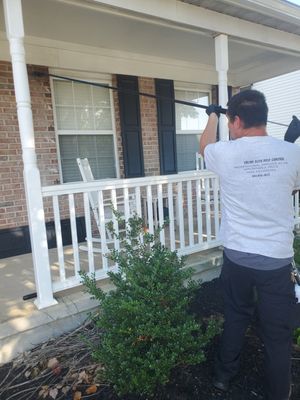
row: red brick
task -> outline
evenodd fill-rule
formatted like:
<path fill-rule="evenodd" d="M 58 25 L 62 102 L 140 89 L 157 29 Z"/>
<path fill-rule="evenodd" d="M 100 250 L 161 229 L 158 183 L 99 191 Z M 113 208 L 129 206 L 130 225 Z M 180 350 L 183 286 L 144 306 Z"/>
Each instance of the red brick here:
<path fill-rule="evenodd" d="M 23 169 L 22 154 L 16 108 L 16 103 L 13 84 L 11 63 L 0 61 L 0 135 L 1 139 L 0 152 L 0 173 L 1 195 L 4 204 L 11 204 L 6 210 L 5 218 L 0 220 L 0 228 L 27 225 L 27 209 L 25 201 L 24 185 L 23 180 Z M 36 149 L 37 155 L 40 159 L 39 164 L 40 164 L 41 178 L 45 185 L 51 184 L 54 180 L 59 178 L 58 171 L 58 163 L 56 155 L 54 125 L 51 100 L 51 95 L 49 79 L 47 76 L 48 70 L 46 67 L 33 66 L 28 66 L 30 90 L 31 90 L 33 119 L 36 139 L 39 139 L 40 135 L 44 135 L 39 145 Z M 46 76 L 41 78 L 35 78 L 32 73 L 36 70 L 46 72 Z M 52 170 L 48 171 L 50 163 Z M 53 158 L 49 162 L 49 157 Z"/>
<path fill-rule="evenodd" d="M 142 127 L 142 132 L 144 155 L 145 176 L 155 175 L 159 175 L 160 171 L 159 160 L 158 143 L 157 120 L 156 102 L 155 99 L 146 97 L 144 96 L 140 96 L 141 123 Z M 155 84 L 154 79 L 150 78 L 143 78 L 139 77 L 139 91 L 151 94 L 155 94 Z"/>

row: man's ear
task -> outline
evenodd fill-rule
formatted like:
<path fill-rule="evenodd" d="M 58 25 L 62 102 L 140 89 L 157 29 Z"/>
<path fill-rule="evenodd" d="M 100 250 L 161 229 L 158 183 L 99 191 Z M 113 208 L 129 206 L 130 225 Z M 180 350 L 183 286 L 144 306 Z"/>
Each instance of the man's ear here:
<path fill-rule="evenodd" d="M 235 123 L 235 128 L 239 129 L 243 129 L 244 128 L 244 124 L 242 120 L 241 120 L 239 116 L 235 116 L 234 125 Z"/>

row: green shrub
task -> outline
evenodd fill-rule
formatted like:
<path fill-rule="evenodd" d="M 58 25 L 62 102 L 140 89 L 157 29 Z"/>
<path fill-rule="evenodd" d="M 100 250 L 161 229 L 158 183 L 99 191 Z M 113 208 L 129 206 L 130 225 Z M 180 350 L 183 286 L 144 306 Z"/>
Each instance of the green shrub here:
<path fill-rule="evenodd" d="M 152 235 L 144 231 L 142 220 L 136 216 L 129 220 L 126 226 L 126 237 L 121 240 L 120 251 L 113 251 L 107 256 L 119 265 L 119 272 L 109 274 L 111 280 L 115 286 L 115 290 L 106 294 L 96 286 L 95 278 L 82 273 L 83 281 L 91 295 L 100 301 L 100 311 L 95 321 L 101 332 L 97 347 L 93 347 L 93 358 L 104 366 L 104 376 L 112 384 L 119 395 L 134 394 L 153 396 L 158 387 L 167 383 L 173 367 L 200 363 L 205 360 L 204 349 L 208 343 L 220 330 L 220 323 L 210 320 L 205 329 L 187 312 L 197 284 L 191 282 L 192 270 L 183 268 L 185 263 L 176 253 L 169 250 L 159 242 L 159 231 Z"/>
<path fill-rule="evenodd" d="M 296 328 L 298 329 L 295 329 L 294 334 L 294 340 L 297 345 L 300 346 L 300 328 Z"/>
<path fill-rule="evenodd" d="M 300 238 L 299 236 L 295 236 L 294 241 L 294 256 L 295 262 L 299 267 L 300 265 Z"/>

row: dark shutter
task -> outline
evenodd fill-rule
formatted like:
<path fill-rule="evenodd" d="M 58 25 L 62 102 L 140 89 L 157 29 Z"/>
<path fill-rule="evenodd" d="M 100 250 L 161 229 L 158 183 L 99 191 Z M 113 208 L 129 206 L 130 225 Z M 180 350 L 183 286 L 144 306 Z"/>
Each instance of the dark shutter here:
<path fill-rule="evenodd" d="M 158 134 L 159 141 L 160 167 L 161 174 L 170 174 L 177 173 L 176 139 L 175 116 L 175 101 L 162 99 L 158 96 L 174 99 L 174 88 L 173 81 L 170 80 L 156 79 L 155 82 L 157 101 Z"/>
<path fill-rule="evenodd" d="M 135 94 L 132 94 L 120 91 L 119 94 L 120 120 L 124 161 L 125 177 L 127 178 L 144 176 L 144 165 L 142 143 L 139 96 Z M 131 76 L 117 75 L 117 82 L 118 88 L 131 92 L 138 93 L 138 81 L 137 77 Z"/>

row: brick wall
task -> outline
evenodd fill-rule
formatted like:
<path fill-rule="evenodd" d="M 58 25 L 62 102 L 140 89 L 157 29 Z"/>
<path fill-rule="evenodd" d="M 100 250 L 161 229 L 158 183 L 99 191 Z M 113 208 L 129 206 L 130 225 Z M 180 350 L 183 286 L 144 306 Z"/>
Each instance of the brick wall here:
<path fill-rule="evenodd" d="M 23 165 L 14 89 L 11 64 L 7 62 L 0 62 L 0 194 L 0 230 L 19 227 L 28 225 L 23 179 Z M 48 68 L 29 65 L 28 70 L 31 97 L 36 149 L 38 166 L 40 171 L 42 186 L 55 184 L 59 183 L 58 157 L 57 152 L 50 85 L 48 74 Z M 140 95 L 140 107 L 145 176 L 151 176 L 160 174 L 156 100 Z M 124 166 L 118 94 L 115 90 L 113 96 L 115 115 L 117 150 L 120 169 L 120 176 L 124 178 Z M 146 93 L 155 94 L 155 82 L 153 78 L 138 77 L 139 90 Z M 65 195 L 60 201 L 61 219 L 69 219 L 68 201 Z M 46 221 L 53 221 L 52 203 L 51 199 L 45 199 L 44 206 Z M 83 215 L 82 204 L 82 194 L 75 195 L 76 213 L 77 217 Z M 213 90 L 213 102 L 216 97 L 216 88 Z M 113 85 L 116 86 L 116 77 L 113 75 Z"/>
<path fill-rule="evenodd" d="M 7 62 L 0 62 L 0 189 L 1 193 L 0 200 L 0 229 L 24 226 L 28 224 L 23 179 L 23 166 L 17 116 L 11 64 Z M 38 165 L 41 175 L 42 186 L 55 184 L 59 183 L 58 163 L 50 84 L 47 74 L 49 68 L 29 65 L 28 70 L 35 135 L 35 140 Z M 140 105 L 145 174 L 147 176 L 160 174 L 156 100 L 140 95 Z M 117 150 L 120 168 L 120 176 L 124 178 L 124 165 L 121 132 L 118 93 L 114 90 L 113 97 L 115 116 Z M 153 78 L 139 77 L 139 90 L 146 93 L 155 94 L 155 82 Z M 52 205 L 46 200 L 45 205 L 46 221 L 52 220 Z M 61 218 L 68 218 L 67 205 L 63 201 Z M 116 76 L 113 76 L 113 85 L 116 86 Z M 213 92 L 213 98 L 217 93 Z"/>
<path fill-rule="evenodd" d="M 23 226 L 28 224 L 23 179 L 23 167 L 20 138 L 17 117 L 11 63 L 0 61 L 0 189 L 1 193 L 0 200 L 0 229 Z M 48 185 L 57 183 L 59 178 L 56 146 L 50 88 L 48 77 L 34 77 L 34 71 L 47 73 L 49 69 L 42 67 L 28 66 L 33 117 L 35 133 L 36 152 L 41 175 L 42 185 Z"/>
<path fill-rule="evenodd" d="M 36 150 L 37 156 L 37 161 L 41 176 L 41 180 L 42 186 L 57 184 L 60 181 L 59 174 L 56 141 L 54 126 L 52 102 L 49 77 L 47 76 L 48 72 L 48 68 L 35 66 L 28 66 L 28 70 L 32 107 Z M 44 77 L 35 77 L 34 73 L 41 73 L 45 75 Z"/>
<path fill-rule="evenodd" d="M 0 200 L 0 229 L 24 226 L 28 224 L 23 179 L 23 165 L 20 139 L 17 116 L 11 63 L 0 61 L 0 189 L 1 193 Z M 59 175 L 56 143 L 50 85 L 47 75 L 49 68 L 29 65 L 28 72 L 31 97 L 36 149 L 38 166 L 40 170 L 42 186 L 55 184 L 59 183 Z M 140 96 L 140 103 L 145 172 L 146 176 L 159 174 L 159 162 L 156 105 L 155 99 Z M 118 93 L 114 90 L 113 95 L 114 102 L 117 146 L 121 177 L 124 177 L 124 166 L 122 146 Z M 139 78 L 139 90 L 148 93 L 155 94 L 154 79 L 150 78 Z M 52 219 L 52 205 L 46 200 L 45 205 L 45 215 L 47 221 Z M 62 218 L 68 217 L 66 204 L 62 204 Z M 114 76 L 112 85 L 116 85 L 116 77 Z"/>
<path fill-rule="evenodd" d="M 143 150 L 144 154 L 144 160 L 145 176 L 160 175 L 159 149 L 157 125 L 157 112 L 156 99 L 144 96 L 140 96 L 140 107 L 142 131 Z M 155 84 L 154 79 L 150 78 L 143 78 L 139 77 L 139 91 L 144 93 L 155 94 Z"/>

